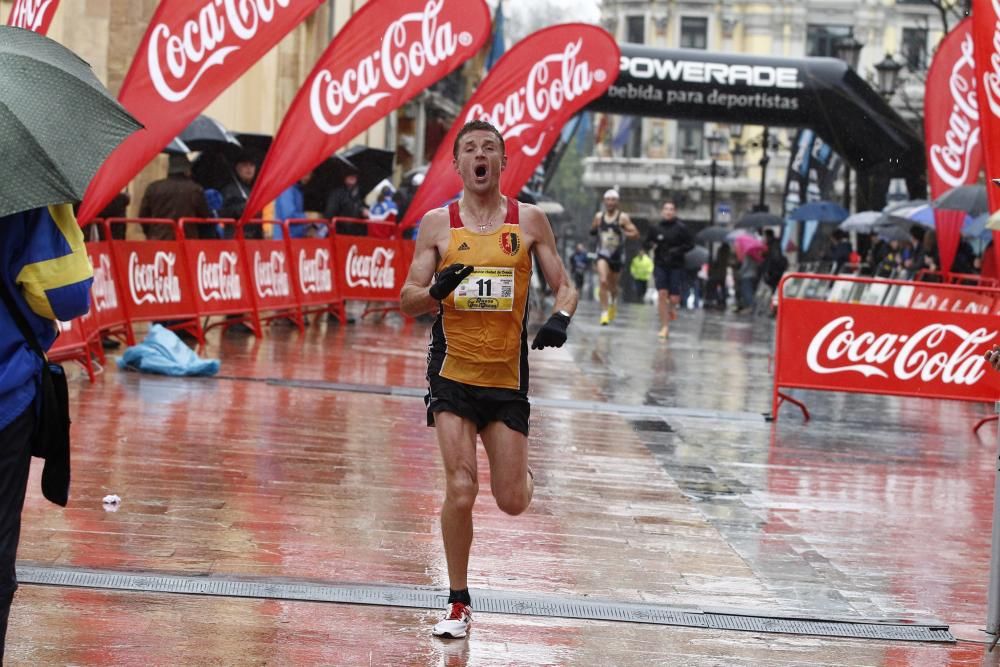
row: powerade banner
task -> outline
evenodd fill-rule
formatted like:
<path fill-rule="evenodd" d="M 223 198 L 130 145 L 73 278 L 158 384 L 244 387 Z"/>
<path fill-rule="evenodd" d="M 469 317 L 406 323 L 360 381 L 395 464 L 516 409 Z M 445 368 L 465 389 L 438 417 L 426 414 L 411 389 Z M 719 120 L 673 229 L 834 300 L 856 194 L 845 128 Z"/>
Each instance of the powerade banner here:
<path fill-rule="evenodd" d="M 928 177 L 931 199 L 936 198 L 952 188 L 977 182 L 982 163 L 979 115 L 976 91 L 976 70 L 971 16 L 960 22 L 941 42 L 928 70 L 924 109 L 925 146 L 927 151 Z M 960 239 L 960 235 L 965 216 L 939 212 L 934 218 L 943 270 L 950 270 Z"/>
<path fill-rule="evenodd" d="M 245 209 L 246 219 L 365 129 L 455 69 L 483 46 L 490 34 L 490 11 L 483 0 L 369 0 L 348 22 L 326 49 L 294 100 L 265 159 Z"/>
<path fill-rule="evenodd" d="M 619 49 L 613 37 L 601 28 L 586 24 L 563 24 L 536 31 L 505 53 L 482 81 L 439 146 L 424 180 L 400 224 L 404 228 L 413 226 L 431 209 L 440 205 L 462 190 L 462 180 L 453 168 L 453 145 L 458 132 L 466 122 L 476 119 L 488 120 L 502 133 L 505 143 L 508 164 L 501 177 L 500 189 L 504 194 L 515 196 L 559 137 L 563 125 L 584 106 L 602 94 L 611 82 L 618 67 Z"/>
<path fill-rule="evenodd" d="M 80 208 L 78 218 L 82 225 L 91 219 L 158 153 L 224 90 L 320 5 L 323 0 L 162 0 L 153 17 L 119 93 L 118 101 L 144 125 L 145 129 L 134 133 L 109 156 L 91 182 Z"/>
<path fill-rule="evenodd" d="M 15 0 L 8 21 L 8 25 L 27 29 L 43 35 L 46 35 L 60 0 Z"/>
<path fill-rule="evenodd" d="M 924 174 L 924 154 L 922 140 L 873 88 L 840 60 L 832 58 L 785 58 L 684 49 L 666 49 L 623 43 L 618 75 L 605 94 L 588 106 L 590 110 L 624 115 L 686 119 L 723 123 L 810 128 L 856 169 L 863 170 L 886 164 L 890 177 L 900 176 L 920 182 Z"/>

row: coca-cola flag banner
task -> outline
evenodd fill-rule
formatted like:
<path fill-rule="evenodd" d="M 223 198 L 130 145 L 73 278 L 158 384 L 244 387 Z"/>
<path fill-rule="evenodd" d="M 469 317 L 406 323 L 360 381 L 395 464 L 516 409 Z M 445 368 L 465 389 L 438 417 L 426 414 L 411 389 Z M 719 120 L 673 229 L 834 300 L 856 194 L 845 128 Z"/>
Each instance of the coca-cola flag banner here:
<path fill-rule="evenodd" d="M 8 25 L 27 29 L 43 35 L 46 35 L 60 0 L 15 0 L 8 21 Z"/>
<path fill-rule="evenodd" d="M 78 214 L 81 224 L 90 220 L 158 153 L 222 92 L 321 4 L 323 0 L 162 0 L 153 17 L 119 93 L 119 102 L 145 126 L 120 144 L 103 164 L 88 188 Z"/>
<path fill-rule="evenodd" d="M 507 166 L 502 175 L 500 187 L 503 194 L 515 196 L 556 141 L 564 124 L 587 104 L 604 93 L 618 74 L 620 52 L 614 38 L 602 28 L 586 24 L 563 24 L 543 29 L 530 35 L 504 54 L 480 84 L 437 149 L 431 166 L 400 224 L 404 228 L 413 226 L 431 209 L 441 204 L 462 190 L 462 181 L 453 168 L 453 142 L 464 123 L 477 119 L 489 121 L 502 133 L 506 145 Z"/>
<path fill-rule="evenodd" d="M 369 0 L 346 24 L 324 52 L 292 103 L 266 157 L 245 208 L 245 217 L 258 210 L 368 127 L 455 69 L 482 47 L 490 33 L 489 9 L 483 0 Z"/>
<path fill-rule="evenodd" d="M 976 66 L 977 95 L 981 140 L 988 184 L 993 178 L 1000 178 L 1000 0 L 972 0 L 973 24 L 972 28 Z M 1000 211 L 1000 188 L 987 185 L 990 212 Z M 993 232 L 994 255 L 1000 267 L 1000 232 Z"/>
<path fill-rule="evenodd" d="M 976 89 L 976 66 L 972 30 L 972 17 L 963 20 L 942 40 L 928 70 L 926 86 L 924 123 L 930 193 L 933 200 L 952 188 L 976 182 L 982 165 L 982 151 Z M 951 270 L 965 216 L 949 215 L 939 210 L 935 218 L 941 264 L 944 271 Z"/>

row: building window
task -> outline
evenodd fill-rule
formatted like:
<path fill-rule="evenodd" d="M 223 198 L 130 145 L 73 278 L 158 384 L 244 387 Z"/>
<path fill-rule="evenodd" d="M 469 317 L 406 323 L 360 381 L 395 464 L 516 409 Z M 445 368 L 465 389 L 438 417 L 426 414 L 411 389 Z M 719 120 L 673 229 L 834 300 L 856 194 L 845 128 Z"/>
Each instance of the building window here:
<path fill-rule="evenodd" d="M 908 68 L 912 71 L 921 71 L 925 69 L 927 65 L 927 41 L 928 31 L 924 28 L 903 28 L 902 37 L 902 53 Z"/>
<path fill-rule="evenodd" d="M 637 15 L 639 16 L 626 16 L 626 42 L 636 44 L 645 44 L 645 16 Z"/>
<path fill-rule="evenodd" d="M 700 49 L 707 49 L 708 19 L 703 17 L 681 17 L 681 24 L 680 45 L 683 48 Z"/>
<path fill-rule="evenodd" d="M 836 44 L 839 39 L 854 35 L 852 26 L 824 25 L 809 24 L 807 28 L 807 56 L 814 57 L 837 57 Z"/>
<path fill-rule="evenodd" d="M 688 146 L 693 147 L 696 151 L 696 159 L 702 159 L 704 156 L 704 123 L 696 121 L 678 121 L 677 126 L 677 130 L 676 157 L 680 159 L 684 158 L 683 150 Z"/>

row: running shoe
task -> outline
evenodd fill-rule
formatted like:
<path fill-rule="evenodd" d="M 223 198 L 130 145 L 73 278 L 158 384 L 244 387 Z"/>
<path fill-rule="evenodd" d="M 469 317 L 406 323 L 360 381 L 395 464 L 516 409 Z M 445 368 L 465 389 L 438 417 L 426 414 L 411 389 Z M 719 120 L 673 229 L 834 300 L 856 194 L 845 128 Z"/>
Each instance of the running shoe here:
<path fill-rule="evenodd" d="M 609 325 L 610 319 L 608 311 L 603 311 L 600 317 L 600 324 L 603 326 Z"/>
<path fill-rule="evenodd" d="M 456 638 L 462 638 L 466 636 L 472 622 L 472 611 L 471 607 L 461 602 L 453 602 L 448 605 L 445 616 L 442 620 L 435 625 L 432 631 L 434 636 Z"/>
<path fill-rule="evenodd" d="M 615 302 L 611 302 L 609 306 L 608 311 L 607 310 L 609 320 L 612 321 L 616 318 L 617 312 L 617 307 Z"/>
<path fill-rule="evenodd" d="M 659 330 L 658 337 L 662 339 L 666 339 L 668 337 L 669 333 L 669 329 L 666 325 Z"/>

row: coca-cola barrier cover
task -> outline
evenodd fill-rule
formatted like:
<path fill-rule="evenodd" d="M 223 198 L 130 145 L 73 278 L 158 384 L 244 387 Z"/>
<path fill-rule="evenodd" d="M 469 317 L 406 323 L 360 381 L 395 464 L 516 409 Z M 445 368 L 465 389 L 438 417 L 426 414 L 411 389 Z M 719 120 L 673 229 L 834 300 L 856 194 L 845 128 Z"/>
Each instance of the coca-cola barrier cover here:
<path fill-rule="evenodd" d="M 78 214 L 81 224 L 89 221 L 157 154 L 223 91 L 320 5 L 325 0 L 161 0 L 122 85 L 118 101 L 146 127 L 132 134 L 105 161 L 88 188 Z"/>
<path fill-rule="evenodd" d="M 455 69 L 475 53 L 486 42 L 490 27 L 489 9 L 483 0 L 369 0 L 346 24 L 326 49 L 290 106 L 264 162 L 245 209 L 245 219 L 346 144 L 356 135 Z"/>
<path fill-rule="evenodd" d="M 782 299 L 777 351 L 777 386 L 985 401 L 1000 400 L 1000 375 L 987 364 L 983 355 L 998 339 L 999 319 L 993 316 L 793 299 Z"/>
<path fill-rule="evenodd" d="M 8 21 L 8 25 L 27 29 L 43 35 L 46 35 L 60 0 L 15 0 Z"/>
<path fill-rule="evenodd" d="M 401 222 L 402 228 L 413 226 L 431 209 L 441 205 L 462 190 L 462 182 L 452 165 L 452 147 L 458 132 L 466 122 L 480 118 L 491 122 L 504 136 L 508 165 L 501 176 L 501 193 L 515 197 L 556 141 L 564 124 L 588 103 L 603 94 L 618 75 L 620 51 L 613 37 L 600 27 L 586 24 L 563 24 L 535 32 L 505 53 L 481 83 L 454 123 L 437 150 L 429 170 Z"/>

